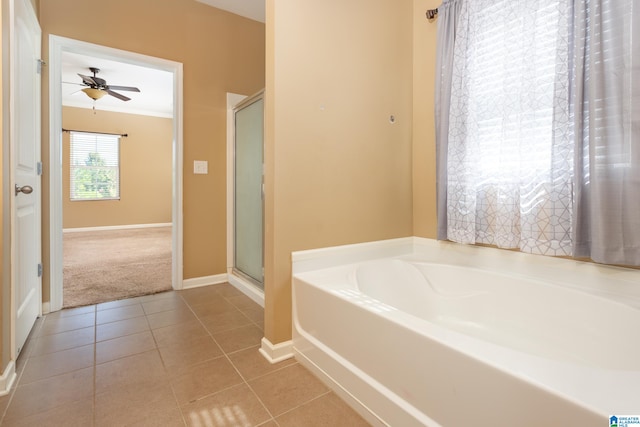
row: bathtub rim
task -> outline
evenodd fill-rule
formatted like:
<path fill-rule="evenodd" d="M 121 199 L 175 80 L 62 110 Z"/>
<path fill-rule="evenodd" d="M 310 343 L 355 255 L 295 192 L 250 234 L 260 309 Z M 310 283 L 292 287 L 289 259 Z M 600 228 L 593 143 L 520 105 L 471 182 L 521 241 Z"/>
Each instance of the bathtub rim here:
<path fill-rule="evenodd" d="M 525 253 L 484 246 L 465 245 L 451 242 L 413 236 L 408 237 L 344 245 L 306 250 L 292 252 L 292 276 L 300 273 L 385 258 L 415 255 L 442 259 L 441 263 L 486 270 L 497 269 L 514 276 L 531 278 L 538 280 L 611 299 L 640 310 L 640 269 L 633 269 L 619 266 L 600 264 L 578 260 Z M 576 275 L 580 277 L 579 284 L 574 284 Z"/>

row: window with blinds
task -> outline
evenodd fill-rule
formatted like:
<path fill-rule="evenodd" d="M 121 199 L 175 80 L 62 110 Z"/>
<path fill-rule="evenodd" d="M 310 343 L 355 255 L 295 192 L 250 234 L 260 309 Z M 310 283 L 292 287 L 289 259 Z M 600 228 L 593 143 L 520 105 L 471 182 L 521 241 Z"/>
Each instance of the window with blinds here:
<path fill-rule="evenodd" d="M 119 170 L 120 165 L 119 158 L 119 136 L 106 134 L 77 132 L 73 131 L 70 134 L 70 197 L 72 201 L 103 200 L 116 200 L 120 199 Z"/>
<path fill-rule="evenodd" d="M 569 27 L 569 0 L 512 1 L 508 0 L 464 0 L 457 22 L 451 72 L 451 99 L 447 147 L 447 238 L 462 243 L 483 243 L 530 252 L 553 255 L 567 255 L 571 248 L 569 233 L 572 215 L 570 210 L 573 158 L 573 145 L 570 138 L 571 124 L 568 119 L 569 103 Z"/>
<path fill-rule="evenodd" d="M 482 182 L 521 182 L 523 169 L 535 172 L 539 177 L 549 183 L 551 179 L 552 152 L 556 150 L 555 135 L 568 133 L 568 123 L 563 123 L 561 130 L 554 118 L 558 110 L 564 111 L 568 110 L 568 90 L 563 92 L 557 88 L 566 88 L 562 81 L 567 78 L 568 66 L 566 55 L 567 19 L 561 12 L 566 6 L 563 1 L 541 0 L 530 2 L 516 2 L 508 1 L 481 2 L 474 20 L 474 32 L 467 56 L 469 71 L 469 90 L 467 94 L 470 106 L 469 118 L 477 124 L 473 131 L 479 148 L 478 166 Z"/>
<path fill-rule="evenodd" d="M 590 97 L 585 101 L 587 105 L 584 112 L 587 132 L 591 134 L 594 157 L 590 165 L 606 169 L 628 169 L 638 162 L 640 153 L 633 153 L 634 144 L 637 151 L 637 144 L 633 141 L 634 111 L 638 102 L 637 76 L 640 66 L 638 46 L 634 45 L 634 37 L 637 41 L 639 32 L 633 29 L 633 11 L 635 0 L 611 0 L 599 2 L 586 2 L 594 3 L 589 10 L 593 24 L 593 34 L 583 35 L 589 48 L 585 53 L 586 79 L 589 83 Z"/>

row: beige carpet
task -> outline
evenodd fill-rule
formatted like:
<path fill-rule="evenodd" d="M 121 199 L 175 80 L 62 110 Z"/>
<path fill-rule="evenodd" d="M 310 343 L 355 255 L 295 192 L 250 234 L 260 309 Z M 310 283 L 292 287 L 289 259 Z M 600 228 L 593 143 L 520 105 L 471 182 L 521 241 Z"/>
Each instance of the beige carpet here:
<path fill-rule="evenodd" d="M 79 232 L 64 233 L 63 241 L 64 261 L 63 284 L 63 304 L 64 308 L 93 304 L 171 290 L 171 227 L 150 228 L 119 230 Z"/>

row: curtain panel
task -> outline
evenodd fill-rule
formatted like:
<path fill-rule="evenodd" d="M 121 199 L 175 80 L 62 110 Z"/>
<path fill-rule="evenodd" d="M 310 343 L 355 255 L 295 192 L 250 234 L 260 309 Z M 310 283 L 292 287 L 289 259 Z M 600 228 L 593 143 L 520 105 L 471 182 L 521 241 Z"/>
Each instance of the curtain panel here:
<path fill-rule="evenodd" d="M 576 150 L 574 255 L 589 258 L 601 263 L 631 265 L 640 265 L 640 4 L 635 0 L 583 0 L 574 2 L 573 51 L 574 52 L 572 113 L 575 129 Z"/>
<path fill-rule="evenodd" d="M 464 243 L 482 243 L 550 255 L 589 256 L 597 262 L 640 265 L 640 151 L 638 135 L 640 123 L 640 87 L 631 77 L 639 74 L 639 7 L 633 7 L 633 0 L 449 0 L 439 8 L 436 84 L 436 113 L 438 237 Z"/>
<path fill-rule="evenodd" d="M 435 95 L 436 159 L 436 188 L 438 225 L 437 238 L 441 240 L 447 240 L 447 165 L 449 117 L 453 60 L 456 31 L 456 20 L 460 13 L 460 9 L 464 1 L 460 0 L 444 0 L 442 4 L 438 9 L 437 32 L 437 39 Z"/>

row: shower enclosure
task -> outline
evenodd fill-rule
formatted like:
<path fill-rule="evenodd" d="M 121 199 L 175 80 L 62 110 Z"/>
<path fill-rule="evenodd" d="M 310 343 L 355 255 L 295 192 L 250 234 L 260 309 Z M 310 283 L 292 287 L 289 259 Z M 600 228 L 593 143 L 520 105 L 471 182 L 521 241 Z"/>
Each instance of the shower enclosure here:
<path fill-rule="evenodd" d="M 244 100 L 234 108 L 234 154 L 234 238 L 233 271 L 263 290 L 264 265 L 263 256 L 263 143 L 264 106 L 263 92 L 259 93 Z"/>

